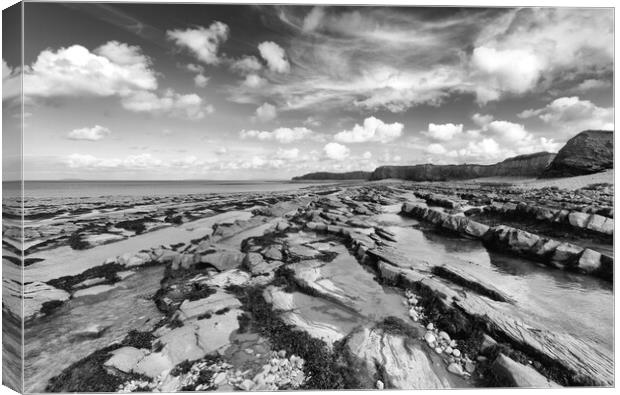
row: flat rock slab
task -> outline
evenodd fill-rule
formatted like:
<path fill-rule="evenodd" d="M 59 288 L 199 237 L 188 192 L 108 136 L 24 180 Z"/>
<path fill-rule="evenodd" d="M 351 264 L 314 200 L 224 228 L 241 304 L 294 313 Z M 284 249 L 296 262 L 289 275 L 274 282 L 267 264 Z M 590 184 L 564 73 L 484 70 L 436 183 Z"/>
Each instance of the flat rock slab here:
<path fill-rule="evenodd" d="M 562 387 L 543 376 L 534 369 L 532 367 L 521 364 L 502 354 L 500 354 L 493 363 L 491 368 L 496 376 L 502 379 L 502 384 L 505 384 L 516 387 L 533 388 L 557 388 Z"/>
<path fill-rule="evenodd" d="M 70 295 L 65 291 L 51 286 L 42 282 L 35 281 L 24 286 L 24 319 L 29 319 L 34 317 L 39 314 L 41 308 L 44 303 L 54 301 L 65 301 L 69 299 Z"/>
<path fill-rule="evenodd" d="M 230 344 L 230 337 L 232 332 L 239 329 L 238 317 L 242 312 L 237 309 L 232 309 L 222 314 L 213 315 L 210 319 L 192 320 L 185 322 L 184 326 L 170 330 L 164 333 L 158 340 L 163 347 L 161 351 L 149 354 L 137 363 L 133 371 L 155 378 L 182 362 L 187 360 L 191 361 L 216 353 L 223 353 Z"/>
<path fill-rule="evenodd" d="M 201 256 L 201 262 L 208 264 L 214 267 L 220 271 L 224 271 L 236 268 L 241 265 L 245 256 L 246 255 L 240 252 L 230 251 L 221 251 Z"/>
<path fill-rule="evenodd" d="M 502 333 L 514 343 L 524 345 L 538 353 L 558 363 L 574 375 L 591 379 L 598 385 L 609 386 L 614 384 L 614 366 L 613 355 L 598 347 L 593 344 L 589 344 L 567 333 L 551 332 L 547 330 L 538 328 L 516 318 L 513 312 L 506 308 L 506 304 L 483 299 L 468 295 L 453 302 L 461 309 L 468 314 L 482 319 L 491 325 L 493 329 Z"/>
<path fill-rule="evenodd" d="M 136 365 L 148 354 L 148 350 L 143 349 L 139 349 L 132 347 L 123 347 L 116 350 L 112 351 L 112 357 L 105 362 L 104 366 L 112 367 L 124 373 L 128 373 L 135 369 Z"/>
<path fill-rule="evenodd" d="M 512 304 L 499 302 L 483 297 L 472 292 L 458 292 L 446 282 L 437 278 L 428 277 L 414 270 L 400 268 L 387 263 L 379 262 L 379 269 L 382 277 L 390 279 L 400 278 L 411 284 L 417 284 L 431 291 L 438 296 L 446 308 L 456 308 L 467 315 L 482 320 L 488 324 L 493 331 L 501 333 L 514 344 L 524 346 L 548 359 L 555 361 L 573 376 L 591 379 L 598 385 L 609 386 L 614 384 L 614 366 L 612 353 L 594 344 L 587 343 L 567 333 L 552 332 L 528 323 L 525 313 L 520 313 Z"/>
<path fill-rule="evenodd" d="M 115 284 L 106 284 L 104 285 L 98 285 L 87 288 L 81 289 L 75 292 L 72 296 L 75 298 L 87 296 L 94 296 L 99 295 L 112 290 L 118 286 Z"/>
<path fill-rule="evenodd" d="M 302 288 L 311 289 L 314 293 L 343 306 L 369 319 L 379 320 L 388 316 L 394 316 L 404 319 L 409 319 L 403 306 L 403 297 L 395 293 L 389 293 L 374 279 L 374 275 L 362 267 L 343 245 L 337 245 L 332 248 L 332 252 L 338 254 L 333 260 L 326 262 L 315 260 L 301 261 L 288 266 L 293 270 L 295 280 Z"/>
<path fill-rule="evenodd" d="M 317 249 L 302 245 L 291 245 L 288 249 L 288 254 L 292 257 L 302 260 L 313 259 L 318 257 L 322 255 L 321 251 L 317 250 Z"/>
<path fill-rule="evenodd" d="M 422 348 L 421 344 L 412 339 L 407 339 L 402 335 L 398 335 L 387 333 L 380 329 L 373 329 L 365 328 L 351 335 L 347 342 L 347 349 L 354 355 L 364 361 L 370 377 L 377 374 L 377 365 L 381 368 L 384 375 L 393 386 L 398 389 L 433 389 L 450 388 L 451 386 L 443 366 L 433 366 L 433 362 Z"/>
<path fill-rule="evenodd" d="M 342 339 L 354 328 L 358 325 L 360 317 L 342 309 L 330 302 L 301 293 L 288 293 L 279 288 L 269 285 L 265 290 L 263 295 L 266 301 L 272 305 L 273 310 L 280 312 L 280 318 L 286 323 L 293 326 L 297 329 L 305 332 L 315 338 L 323 340 L 330 346 Z"/>
<path fill-rule="evenodd" d="M 193 301 L 185 300 L 179 308 L 179 318 L 184 321 L 202 316 L 206 314 L 212 314 L 227 308 L 231 309 L 240 307 L 241 303 L 237 298 L 225 291 L 218 289 L 216 293 L 205 298 Z"/>

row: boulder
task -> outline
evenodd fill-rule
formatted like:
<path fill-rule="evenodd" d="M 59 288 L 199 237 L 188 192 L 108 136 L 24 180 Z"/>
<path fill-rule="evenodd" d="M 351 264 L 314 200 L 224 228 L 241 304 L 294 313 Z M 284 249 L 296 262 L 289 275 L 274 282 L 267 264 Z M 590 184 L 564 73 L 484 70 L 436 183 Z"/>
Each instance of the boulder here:
<path fill-rule="evenodd" d="M 535 218 L 540 221 L 542 221 L 551 222 L 556 216 L 558 211 L 557 210 L 553 210 L 545 207 L 537 207 L 535 211 Z"/>
<path fill-rule="evenodd" d="M 561 243 L 561 242 L 551 239 L 541 238 L 536 244 L 531 251 L 533 254 L 542 259 L 550 259 L 550 258 Z"/>
<path fill-rule="evenodd" d="M 586 228 L 587 225 L 590 217 L 590 215 L 586 213 L 576 211 L 572 211 L 568 216 L 568 219 L 571 226 L 579 228 Z"/>
<path fill-rule="evenodd" d="M 551 258 L 552 262 L 557 263 L 564 265 L 572 266 L 576 265 L 580 255 L 583 251 L 583 248 L 569 243 L 561 243 L 555 250 Z"/>
<path fill-rule="evenodd" d="M 464 216 L 451 215 L 446 218 L 442 224 L 442 227 L 451 231 L 456 232 L 460 232 L 460 230 L 466 228 L 469 221 L 469 219 Z"/>
<path fill-rule="evenodd" d="M 601 215 L 596 214 L 592 214 L 589 221 L 586 226 L 586 228 L 596 232 L 612 235 L 613 231 L 614 224 L 613 223 L 613 219 L 605 217 Z"/>
<path fill-rule="evenodd" d="M 464 233 L 475 238 L 479 238 L 483 237 L 490 227 L 487 225 L 471 220 L 469 220 L 464 227 L 460 230 Z"/>
<path fill-rule="evenodd" d="M 543 376 L 530 366 L 523 365 L 500 353 L 492 365 L 491 368 L 496 377 L 500 380 L 500 384 L 507 386 L 530 388 L 557 388 L 561 386 Z"/>
<path fill-rule="evenodd" d="M 599 271 L 601 267 L 601 255 L 599 252 L 586 248 L 581 255 L 578 262 L 578 268 L 583 271 L 587 273 L 591 273 Z"/>
<path fill-rule="evenodd" d="M 512 229 L 509 233 L 508 240 L 508 244 L 513 251 L 520 253 L 525 253 L 530 252 L 533 248 L 539 241 L 540 237 L 534 234 L 518 229 Z"/>

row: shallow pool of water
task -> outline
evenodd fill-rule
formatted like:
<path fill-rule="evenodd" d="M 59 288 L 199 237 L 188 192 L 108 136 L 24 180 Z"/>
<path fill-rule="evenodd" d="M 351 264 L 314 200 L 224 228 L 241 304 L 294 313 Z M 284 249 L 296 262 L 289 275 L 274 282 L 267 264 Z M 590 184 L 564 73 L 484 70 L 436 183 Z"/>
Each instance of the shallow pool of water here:
<path fill-rule="evenodd" d="M 579 338 L 601 344 L 608 350 L 613 350 L 613 289 L 611 284 L 593 277 L 555 269 L 526 259 L 489 251 L 477 240 L 470 240 L 429 230 L 422 230 L 411 227 L 391 226 L 387 229 L 396 234 L 397 248 L 407 256 L 426 262 L 431 266 L 444 265 L 464 271 L 482 279 L 510 296 L 514 301 L 517 309 L 530 319 L 530 323 L 540 328 L 569 333 Z"/>

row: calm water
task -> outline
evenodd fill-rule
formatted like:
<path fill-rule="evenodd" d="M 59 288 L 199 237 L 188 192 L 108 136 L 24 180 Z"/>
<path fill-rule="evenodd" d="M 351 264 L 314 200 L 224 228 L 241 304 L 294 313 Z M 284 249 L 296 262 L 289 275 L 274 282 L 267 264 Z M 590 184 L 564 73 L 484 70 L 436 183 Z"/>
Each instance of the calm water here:
<path fill-rule="evenodd" d="M 305 183 L 282 180 L 242 180 L 220 181 L 196 180 L 185 180 L 183 181 L 26 181 L 24 188 L 26 197 L 37 198 L 62 197 L 89 197 L 112 196 L 158 196 L 188 194 L 227 193 L 269 191 L 282 191 L 298 189 L 318 184 L 316 183 Z M 18 190 L 19 182 L 3 182 L 3 190 L 7 191 Z"/>

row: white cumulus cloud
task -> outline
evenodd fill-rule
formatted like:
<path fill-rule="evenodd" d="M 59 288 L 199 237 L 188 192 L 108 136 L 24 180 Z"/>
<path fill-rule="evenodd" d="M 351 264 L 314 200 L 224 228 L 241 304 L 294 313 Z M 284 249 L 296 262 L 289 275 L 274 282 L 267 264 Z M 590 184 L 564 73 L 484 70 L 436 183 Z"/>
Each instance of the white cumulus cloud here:
<path fill-rule="evenodd" d="M 195 120 L 201 119 L 214 111 L 212 105 L 206 105 L 201 97 L 195 94 L 179 94 L 169 90 L 161 96 L 149 91 L 143 91 L 135 93 L 122 99 L 122 103 L 125 108 L 131 111 L 137 112 L 164 113 L 174 117 Z"/>
<path fill-rule="evenodd" d="M 292 160 L 298 158 L 299 154 L 299 150 L 298 148 L 286 149 L 279 148 L 276 153 L 276 158 L 279 159 L 288 160 Z"/>
<path fill-rule="evenodd" d="M 34 63 L 24 69 L 24 95 L 29 96 L 42 97 L 65 96 L 125 96 L 137 90 L 153 90 L 157 88 L 157 81 L 149 59 L 141 53 L 138 47 L 112 41 L 91 52 L 83 46 L 75 45 L 55 51 L 47 49 L 40 53 Z"/>
<path fill-rule="evenodd" d="M 209 28 L 201 27 L 183 30 L 175 30 L 167 31 L 167 37 L 171 40 L 178 46 L 186 49 L 198 59 L 206 64 L 216 64 L 220 62 L 218 55 L 218 51 L 221 44 L 227 40 L 229 36 L 229 27 L 222 22 L 216 21 L 211 24 Z"/>
<path fill-rule="evenodd" d="M 210 78 L 203 75 L 203 74 L 199 74 L 194 77 L 194 82 L 197 87 L 201 87 L 202 88 L 206 87 L 208 83 Z"/>
<path fill-rule="evenodd" d="M 428 125 L 428 129 L 425 133 L 435 140 L 447 141 L 462 133 L 463 129 L 463 125 L 450 123 L 444 124 L 437 124 L 431 123 Z"/>
<path fill-rule="evenodd" d="M 271 132 L 267 131 L 249 130 L 242 130 L 240 133 L 241 138 L 254 138 L 265 141 L 275 140 L 281 143 L 289 143 L 311 137 L 313 135 L 313 131 L 304 127 L 298 127 L 290 128 L 283 127 L 275 129 Z"/>
<path fill-rule="evenodd" d="M 341 161 L 347 158 L 350 154 L 350 150 L 347 146 L 334 142 L 330 142 L 325 145 L 324 148 L 325 155 L 330 159 L 334 160 Z"/>
<path fill-rule="evenodd" d="M 256 74 L 248 74 L 242 83 L 242 86 L 250 88 L 258 88 L 266 84 L 267 81 L 263 78 L 259 76 Z"/>
<path fill-rule="evenodd" d="M 233 61 L 230 66 L 232 70 L 236 72 L 241 74 L 245 74 L 254 73 L 262 69 L 262 65 L 259 61 L 255 56 L 245 56 L 241 58 Z"/>
<path fill-rule="evenodd" d="M 86 127 L 86 128 L 75 129 L 69 132 L 67 136 L 69 139 L 76 140 L 84 140 L 95 141 L 100 140 L 109 135 L 112 132 L 107 128 L 99 125 L 95 125 L 94 127 L 90 128 Z"/>
<path fill-rule="evenodd" d="M 471 62 L 474 70 L 474 78 L 478 80 L 479 84 L 476 88 L 477 100 L 482 103 L 499 99 L 503 92 L 521 94 L 535 87 L 545 67 L 545 63 L 532 53 L 522 49 L 510 49 L 500 50 L 483 46 L 474 49 Z"/>
<path fill-rule="evenodd" d="M 531 109 L 521 112 L 518 116 L 522 118 L 526 118 L 537 117 L 546 123 L 561 129 L 566 133 L 575 134 L 583 130 L 590 129 L 598 129 L 613 130 L 614 126 L 613 122 L 614 118 L 613 108 L 607 108 L 599 107 L 588 100 L 582 100 L 576 96 L 571 97 L 563 97 L 555 99 L 544 107 L 539 109 Z"/>
<path fill-rule="evenodd" d="M 442 145 L 437 143 L 432 143 L 434 144 L 430 144 L 427 148 L 426 151 L 431 154 L 440 155 L 446 154 L 447 152 L 446 148 Z"/>
<path fill-rule="evenodd" d="M 394 122 L 396 123 L 387 124 L 381 120 L 371 116 L 365 119 L 362 125 L 357 124 L 350 130 L 345 130 L 338 133 L 333 137 L 337 142 L 349 143 L 377 142 L 386 143 L 392 141 L 401 136 L 404 126 L 402 123 Z"/>
<path fill-rule="evenodd" d="M 258 120 L 265 122 L 275 119 L 277 115 L 276 107 L 269 103 L 264 103 L 256 109 L 256 116 Z"/>
<path fill-rule="evenodd" d="M 288 73 L 290 70 L 290 64 L 286 56 L 284 49 L 277 44 L 271 41 L 267 41 L 259 44 L 258 47 L 261 57 L 266 61 L 269 68 L 271 70 L 278 73 Z"/>

